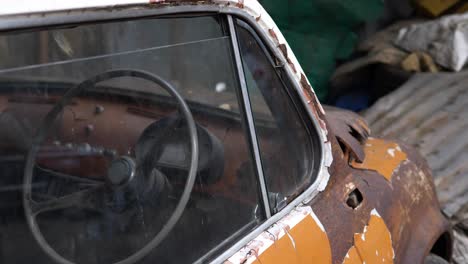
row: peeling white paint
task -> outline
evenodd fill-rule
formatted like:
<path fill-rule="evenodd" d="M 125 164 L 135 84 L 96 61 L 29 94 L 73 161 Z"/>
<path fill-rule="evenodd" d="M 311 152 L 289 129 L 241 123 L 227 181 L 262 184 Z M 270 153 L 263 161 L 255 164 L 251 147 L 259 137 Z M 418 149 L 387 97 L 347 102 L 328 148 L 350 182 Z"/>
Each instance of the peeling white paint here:
<path fill-rule="evenodd" d="M 381 218 L 380 214 L 379 214 L 375 208 L 371 211 L 371 215 L 377 216 L 377 217 Z"/>
<path fill-rule="evenodd" d="M 333 161 L 332 150 L 331 143 L 329 142 L 325 142 L 324 145 L 324 155 L 323 160 L 324 158 L 324 162 L 323 164 L 325 168 L 324 168 L 319 176 L 321 178 L 317 180 L 320 181 L 317 190 L 320 192 L 324 191 L 328 184 L 328 183 L 330 176 L 328 169 L 329 169 Z"/>
<path fill-rule="evenodd" d="M 387 150 L 387 152 L 390 156 L 395 157 L 395 149 L 390 148 L 390 149 Z"/>
<path fill-rule="evenodd" d="M 365 235 L 367 231 L 368 226 L 366 225 L 364 228 L 364 229 L 361 235 L 361 239 L 364 241 L 365 241 Z"/>
<path fill-rule="evenodd" d="M 270 227 L 269 229 L 258 236 L 227 260 L 232 263 L 242 263 L 249 264 L 253 262 L 257 259 L 256 256 L 252 255 L 247 256 L 248 253 L 253 251 L 257 252 L 257 255 L 260 255 L 275 244 L 273 243 L 285 236 L 288 236 L 294 248 L 296 248 L 296 244 L 294 238 L 290 234 L 289 230 L 293 229 L 293 228 L 307 217 L 312 217 L 317 225 L 325 232 L 322 224 L 318 219 L 310 206 L 304 206 L 302 207 L 298 207 L 281 220 Z"/>
<path fill-rule="evenodd" d="M 283 227 L 283 229 L 286 234 L 289 238 L 291 242 L 294 249 L 296 249 L 296 244 L 294 239 L 286 228 Z"/>
<path fill-rule="evenodd" d="M 345 185 L 346 191 L 347 192 L 349 192 L 355 189 L 355 184 L 352 182 L 350 182 Z"/>

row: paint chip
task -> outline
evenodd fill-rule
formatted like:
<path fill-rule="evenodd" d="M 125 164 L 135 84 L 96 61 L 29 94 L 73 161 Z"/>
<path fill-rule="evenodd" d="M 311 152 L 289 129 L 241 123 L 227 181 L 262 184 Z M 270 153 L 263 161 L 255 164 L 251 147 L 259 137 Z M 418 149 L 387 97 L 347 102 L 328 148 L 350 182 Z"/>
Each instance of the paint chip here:
<path fill-rule="evenodd" d="M 375 208 L 371 211 L 371 215 L 377 216 L 377 217 L 381 218 L 380 214 L 379 214 Z"/>
<path fill-rule="evenodd" d="M 380 139 L 373 138 L 369 138 L 364 148 L 365 156 L 365 160 L 361 163 L 357 162 L 354 160 L 349 163 L 353 168 L 365 170 L 372 170 L 377 172 L 388 180 L 390 181 L 394 173 L 407 158 L 406 153 L 402 152 L 397 143 Z"/>

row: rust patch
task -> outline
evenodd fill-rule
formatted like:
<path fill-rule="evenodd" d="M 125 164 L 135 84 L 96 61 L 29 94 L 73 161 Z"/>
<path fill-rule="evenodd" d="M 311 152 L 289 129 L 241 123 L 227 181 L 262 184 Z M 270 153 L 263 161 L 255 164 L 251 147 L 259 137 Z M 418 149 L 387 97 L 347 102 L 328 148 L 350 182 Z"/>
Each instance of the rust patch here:
<path fill-rule="evenodd" d="M 290 66 L 295 74 L 296 72 L 297 74 L 297 72 L 296 68 L 294 64 L 290 59 L 291 58 L 287 58 L 287 61 Z"/>
<path fill-rule="evenodd" d="M 277 44 L 279 41 L 279 40 L 276 34 L 273 29 L 269 29 L 268 31 L 270 35 L 275 41 Z"/>
<path fill-rule="evenodd" d="M 279 44 L 278 47 L 285 58 L 287 62 L 290 66 L 294 73 L 297 73 L 297 70 L 294 64 L 288 56 L 287 46 L 284 44 Z"/>
<path fill-rule="evenodd" d="M 235 5 L 239 8 L 244 8 L 244 0 L 239 0 L 237 4 Z"/>
<path fill-rule="evenodd" d="M 311 88 L 311 87 L 308 82 L 306 77 L 302 72 L 301 76 L 300 83 L 304 91 L 307 91 L 308 96 L 310 96 L 309 92 L 308 92 Z"/>
<path fill-rule="evenodd" d="M 350 248 L 343 262 L 347 264 L 358 263 L 393 263 L 394 257 L 395 257 L 392 242 L 391 235 L 385 223 L 375 209 L 371 212 L 371 216 L 368 225 L 364 227 L 363 233 L 354 234 L 354 246 Z"/>
<path fill-rule="evenodd" d="M 355 159 L 350 162 L 351 166 L 357 169 L 372 170 L 376 171 L 390 181 L 395 170 L 399 167 L 401 163 L 407 159 L 407 154 L 402 151 L 400 147 L 397 143 L 380 139 L 373 138 L 369 138 L 365 144 L 364 149 L 365 154 L 365 158 L 362 163 L 358 163 Z"/>
<path fill-rule="evenodd" d="M 301 74 L 301 76 L 300 83 L 303 90 L 303 93 L 306 97 L 308 103 L 312 112 L 317 119 L 321 128 L 324 130 L 328 130 L 325 123 L 322 117 L 319 113 L 315 107 L 315 106 L 319 106 L 315 96 L 312 91 L 312 89 L 307 80 L 307 79 L 304 74 Z"/>
<path fill-rule="evenodd" d="M 362 145 L 367 139 L 369 134 L 368 127 L 360 127 L 358 120 L 360 118 L 355 114 L 347 111 L 339 110 L 332 108 L 327 108 L 327 114 L 326 118 L 329 126 L 335 135 L 337 139 L 344 147 L 343 152 L 346 154 L 350 153 L 355 160 L 360 163 L 364 161 L 365 157 L 365 153 Z"/>
<path fill-rule="evenodd" d="M 343 151 L 345 155 L 351 154 L 352 156 L 357 162 L 362 163 L 365 158 L 365 153 L 362 145 L 366 142 L 370 134 L 370 130 L 367 124 L 361 116 L 353 112 L 329 106 L 325 106 L 326 112 L 327 112 L 326 119 L 328 122 L 328 126 L 340 143 L 344 146 Z"/>
<path fill-rule="evenodd" d="M 288 57 L 287 48 L 285 44 L 279 44 L 278 47 L 282 53 L 285 58 L 287 59 Z"/>

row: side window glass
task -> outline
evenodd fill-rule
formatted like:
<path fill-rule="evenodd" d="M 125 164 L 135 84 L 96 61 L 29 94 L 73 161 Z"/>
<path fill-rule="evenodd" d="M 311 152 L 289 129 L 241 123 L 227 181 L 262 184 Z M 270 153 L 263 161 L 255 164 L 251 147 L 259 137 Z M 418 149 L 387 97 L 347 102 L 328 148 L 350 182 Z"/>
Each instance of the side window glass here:
<path fill-rule="evenodd" d="M 273 66 L 272 62 L 261 42 L 251 28 L 242 21 L 237 21 L 238 39 L 242 57 L 244 70 L 254 121 L 265 179 L 273 212 L 280 210 L 289 201 L 295 197 L 314 181 L 313 167 L 315 158 L 313 150 L 313 134 L 304 121 L 303 117 L 298 109 L 298 100 L 288 92 L 284 83 Z"/>
<path fill-rule="evenodd" d="M 0 263 L 51 263 L 58 257 L 73 263 L 116 263 L 136 256 L 140 261 L 128 263 L 192 263 L 199 260 L 204 263 L 230 246 L 264 220 L 261 214 L 256 174 L 237 94 L 239 90 L 230 37 L 226 30 L 225 16 L 145 19 L 81 25 L 15 33 L 0 34 L 0 45 L 7 48 L 0 51 L 0 170 Z M 192 168 L 193 140 L 199 144 L 198 167 Z M 179 216 L 172 218 L 184 197 L 189 197 Z M 192 170 L 196 176 L 193 188 L 185 189 Z M 173 229 L 154 240 L 166 226 L 175 224 Z M 193 119 L 188 115 L 183 102 L 188 106 Z M 195 126 L 189 125 L 191 118 Z"/>

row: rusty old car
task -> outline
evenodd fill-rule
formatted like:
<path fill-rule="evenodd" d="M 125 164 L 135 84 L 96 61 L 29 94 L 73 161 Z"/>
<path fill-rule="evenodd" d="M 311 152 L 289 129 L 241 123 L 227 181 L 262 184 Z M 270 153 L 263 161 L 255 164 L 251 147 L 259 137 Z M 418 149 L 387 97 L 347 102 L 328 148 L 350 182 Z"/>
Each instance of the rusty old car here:
<path fill-rule="evenodd" d="M 171 0 L 27 1 L 3 1 L 0 17 L 0 263 L 114 263 L 119 264 L 156 263 L 447 263 L 451 257 L 451 228 L 440 210 L 430 172 L 424 158 L 402 142 L 372 137 L 365 121 L 356 114 L 321 106 L 308 80 L 278 27 L 258 2 L 251 0 Z"/>

